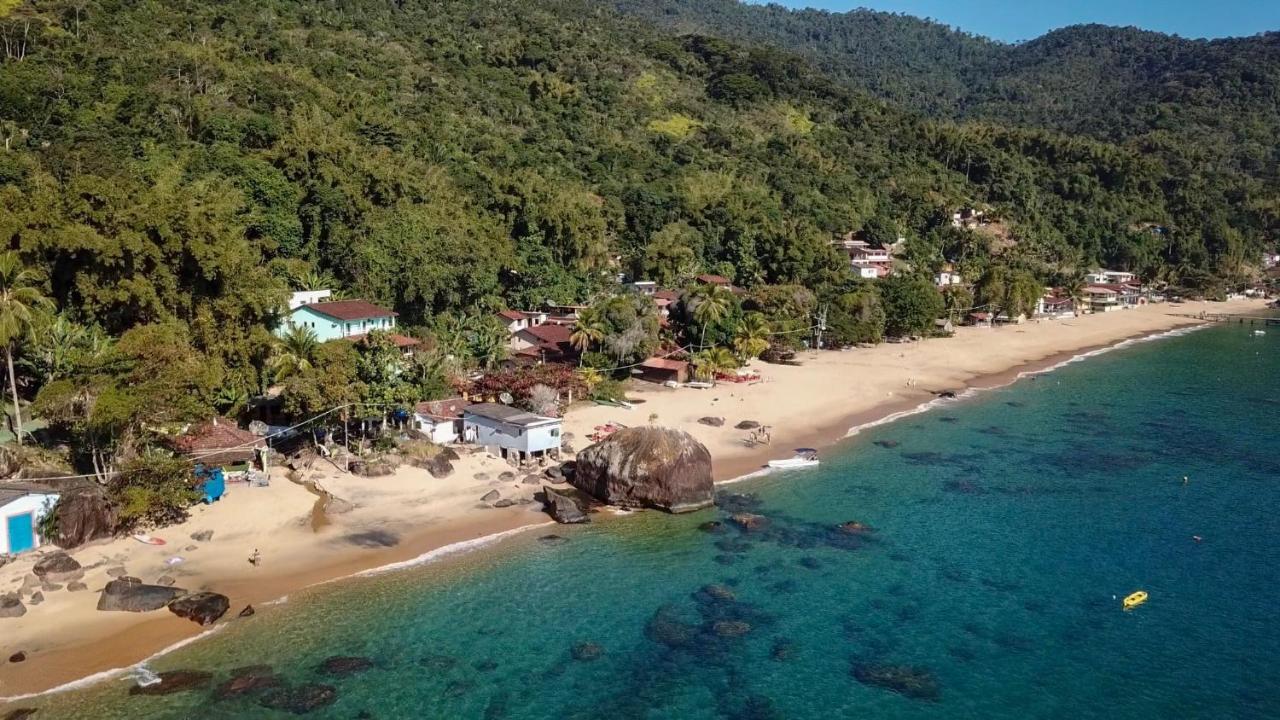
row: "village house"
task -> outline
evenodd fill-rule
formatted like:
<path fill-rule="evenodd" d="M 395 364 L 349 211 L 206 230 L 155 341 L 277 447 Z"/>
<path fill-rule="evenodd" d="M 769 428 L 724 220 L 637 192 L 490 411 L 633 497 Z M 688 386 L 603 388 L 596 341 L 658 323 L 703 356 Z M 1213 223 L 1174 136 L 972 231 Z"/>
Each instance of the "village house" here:
<path fill-rule="evenodd" d="M 964 283 L 964 279 L 962 275 L 955 270 L 954 266 L 948 263 L 944 265 L 941 270 L 934 275 L 934 284 L 941 289 L 949 286 L 960 285 Z"/>
<path fill-rule="evenodd" d="M 689 381 L 690 373 L 688 362 L 669 358 L 651 357 L 642 362 L 633 373 L 638 379 L 659 384 L 665 384 L 669 383 L 682 384 Z"/>
<path fill-rule="evenodd" d="M 482 446 L 500 457 L 514 459 L 520 462 L 530 459 L 551 456 L 558 458 L 562 442 L 561 435 L 563 421 L 559 418 L 543 417 L 511 406 L 493 403 L 479 403 L 463 408 L 463 435 L 464 441 Z"/>
<path fill-rule="evenodd" d="M 513 335 L 513 358 L 518 362 L 542 364 L 543 363 L 576 363 L 579 355 L 577 348 L 573 347 L 570 339 L 573 332 L 572 325 L 547 322 L 539 325 L 531 325 Z"/>
<path fill-rule="evenodd" d="M 303 305 L 318 303 L 324 301 L 332 296 L 332 290 L 317 290 L 297 291 L 292 293 L 287 308 L 291 311 Z"/>
<path fill-rule="evenodd" d="M 1038 316 L 1055 317 L 1069 317 L 1075 315 L 1075 304 L 1072 299 L 1061 294 L 1057 290 L 1047 293 L 1038 300 L 1034 314 Z"/>
<path fill-rule="evenodd" d="M 852 269 L 863 279 L 875 279 L 887 276 L 892 272 L 893 258 L 893 248 L 888 246 L 875 246 L 860 237 L 860 233 L 851 232 L 833 241 L 834 245 L 842 250 L 848 256 Z"/>
<path fill-rule="evenodd" d="M 513 335 L 524 329 L 546 323 L 548 319 L 548 313 L 536 311 L 504 310 L 496 314 L 498 318 L 503 324 L 509 333 Z"/>
<path fill-rule="evenodd" d="M 626 284 L 625 288 L 631 292 L 652 297 L 658 290 L 656 281 L 638 280 Z"/>
<path fill-rule="evenodd" d="M 1124 284 L 1091 284 L 1085 290 L 1088 305 L 1091 312 L 1108 312 L 1135 307 L 1147 303 L 1137 286 Z"/>
<path fill-rule="evenodd" d="M 449 398 L 449 399 L 420 402 L 415 406 L 413 416 L 413 428 L 428 437 L 430 441 L 439 444 L 446 444 L 459 441 L 463 435 L 463 410 L 473 403 L 460 397 Z"/>
<path fill-rule="evenodd" d="M 1136 274 L 1128 272 L 1105 270 L 1098 270 L 1087 274 L 1083 277 L 1086 283 L 1103 285 L 1116 284 L 1127 284 L 1136 282 Z"/>
<path fill-rule="evenodd" d="M 43 542 L 40 532 L 41 523 L 57 502 L 60 493 L 49 487 L 32 483 L 7 483 L 0 486 L 0 556 L 7 554 L 16 554 L 38 548 Z"/>
<path fill-rule="evenodd" d="M 973 229 L 988 222 L 984 211 L 970 207 L 964 207 L 952 214 L 952 226 L 956 228 L 967 229 Z"/>
<path fill-rule="evenodd" d="M 236 479 L 244 476 L 257 465 L 265 468 L 266 464 L 261 456 L 267 452 L 267 443 L 263 438 L 240 428 L 233 422 L 226 419 L 215 418 L 191 427 L 172 441 L 173 449 L 182 456 L 209 468 L 222 470 L 225 479 Z"/>
<path fill-rule="evenodd" d="M 294 327 L 306 327 L 312 330 L 319 341 L 358 338 L 373 330 L 389 331 L 395 328 L 397 313 L 363 300 L 339 300 L 304 304 L 292 309 L 289 316 L 276 332 L 282 336 Z"/>

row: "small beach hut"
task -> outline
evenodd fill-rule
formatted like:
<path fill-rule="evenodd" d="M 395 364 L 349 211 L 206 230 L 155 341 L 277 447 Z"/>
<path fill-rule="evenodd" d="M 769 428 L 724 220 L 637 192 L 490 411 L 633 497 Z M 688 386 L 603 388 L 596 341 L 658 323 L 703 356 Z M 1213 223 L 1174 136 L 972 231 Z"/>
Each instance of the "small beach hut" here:
<path fill-rule="evenodd" d="M 545 457 L 553 453 L 558 458 L 561 442 L 561 430 L 563 421 L 559 418 L 542 417 L 515 407 L 494 403 L 479 403 L 466 407 L 463 411 L 463 432 L 466 440 L 488 448 L 497 455 L 522 461 L 534 457 Z"/>
<path fill-rule="evenodd" d="M 238 427 L 231 420 L 215 418 L 210 421 L 191 427 L 173 441 L 173 447 L 180 454 L 209 468 L 220 469 L 227 480 L 241 478 L 251 470 L 267 447 L 266 440 Z"/>
<path fill-rule="evenodd" d="M 667 358 L 652 357 L 639 364 L 637 377 L 642 380 L 661 384 L 670 382 L 679 383 L 689 382 L 689 362 Z"/>
<path fill-rule="evenodd" d="M 48 486 L 31 483 L 8 483 L 0 486 L 0 555 L 21 553 L 38 547 L 43 543 L 39 530 L 41 522 L 58 501 L 59 493 Z"/>
<path fill-rule="evenodd" d="M 433 443 L 444 444 L 458 441 L 462 437 L 463 425 L 463 410 L 473 403 L 460 397 L 421 402 L 415 406 L 413 418 L 413 427 L 428 437 Z"/>

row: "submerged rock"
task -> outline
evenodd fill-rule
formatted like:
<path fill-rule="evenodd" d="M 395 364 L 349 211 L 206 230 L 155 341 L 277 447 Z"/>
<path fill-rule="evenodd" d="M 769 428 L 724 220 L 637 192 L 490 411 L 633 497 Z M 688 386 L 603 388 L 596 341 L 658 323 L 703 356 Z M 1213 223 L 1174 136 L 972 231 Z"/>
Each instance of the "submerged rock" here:
<path fill-rule="evenodd" d="M 752 626 L 748 623 L 744 621 L 723 620 L 715 622 L 712 627 L 715 634 L 721 637 L 740 637 L 747 634 L 752 630 Z"/>
<path fill-rule="evenodd" d="M 860 522 L 854 521 L 848 521 L 837 526 L 840 531 L 847 534 L 863 536 L 874 534 L 874 529 L 870 526 Z"/>
<path fill-rule="evenodd" d="M 723 523 L 719 521 L 707 521 L 699 525 L 698 529 L 704 532 L 716 534 L 723 533 L 726 529 Z"/>
<path fill-rule="evenodd" d="M 238 615 L 239 618 L 245 618 L 253 616 L 256 612 L 253 606 L 249 603 Z"/>
<path fill-rule="evenodd" d="M 451 669 L 456 666 L 458 662 L 457 658 L 448 655 L 438 654 L 433 654 L 421 658 L 418 662 L 420 665 L 429 669 L 439 671 L 445 671 Z"/>
<path fill-rule="evenodd" d="M 564 524 L 577 524 L 589 522 L 589 518 L 574 499 L 549 487 L 544 486 L 543 492 L 544 500 L 544 509 L 556 522 Z"/>
<path fill-rule="evenodd" d="M 763 529 L 769 525 L 769 519 L 761 515 L 743 512 L 732 515 L 729 519 L 745 531 L 751 531 Z"/>
<path fill-rule="evenodd" d="M 159 673 L 160 682 L 146 686 L 135 685 L 129 689 L 129 695 L 154 696 L 165 695 L 192 690 L 203 687 L 211 681 L 212 675 L 208 672 L 188 670 L 178 670 Z"/>
<path fill-rule="evenodd" d="M 336 688 L 330 685 L 318 683 L 314 683 L 291 687 L 281 687 L 267 693 L 259 702 L 261 706 L 271 709 L 285 710 L 294 714 L 305 714 L 322 707 L 333 704 L 337 699 L 338 694 Z"/>
<path fill-rule="evenodd" d="M 854 678 L 863 684 L 892 691 L 913 699 L 928 701 L 937 701 L 940 697 L 940 690 L 936 679 L 926 670 L 912 666 L 863 663 L 855 663 L 851 671 Z"/>
<path fill-rule="evenodd" d="M 231 671 L 231 677 L 216 687 L 213 693 L 216 699 L 222 700 L 281 686 L 281 680 L 275 673 L 272 667 L 268 665 L 255 665 L 238 668 Z"/>
<path fill-rule="evenodd" d="M 323 661 L 317 668 L 318 672 L 328 675 L 339 676 L 346 676 L 356 674 L 371 669 L 375 665 L 370 658 L 358 656 L 331 656 Z"/>
<path fill-rule="evenodd" d="M 27 720 L 33 717 L 37 714 L 38 710 L 37 708 L 15 708 L 9 712 L 4 716 L 4 720 Z"/>
<path fill-rule="evenodd" d="M 598 644 L 591 642 L 579 642 L 572 647 L 571 654 L 574 659 L 581 661 L 592 661 L 601 657 L 604 653 L 604 649 Z"/>
<path fill-rule="evenodd" d="M 211 592 L 197 592 L 177 598 L 168 604 L 169 610 L 179 617 L 183 617 L 203 626 L 214 623 L 226 613 L 230 606 L 229 598 L 222 594 Z"/>
<path fill-rule="evenodd" d="M 103 611 L 148 612 L 164 608 L 174 599 L 187 593 L 182 588 L 143 584 L 135 578 L 125 576 L 108 582 L 100 594 L 96 609 Z"/>
<path fill-rule="evenodd" d="M 653 426 L 623 428 L 578 454 L 574 472 L 570 480 L 573 485 L 605 503 L 625 507 L 651 507 L 677 513 L 696 510 L 712 505 L 714 490 L 711 473 L 711 457 L 707 448 L 686 432 Z"/>
<path fill-rule="evenodd" d="M 878 446 L 883 448 L 890 449 L 898 447 L 901 443 L 897 440 L 885 439 L 883 440 L 878 440 L 873 443 Z"/>

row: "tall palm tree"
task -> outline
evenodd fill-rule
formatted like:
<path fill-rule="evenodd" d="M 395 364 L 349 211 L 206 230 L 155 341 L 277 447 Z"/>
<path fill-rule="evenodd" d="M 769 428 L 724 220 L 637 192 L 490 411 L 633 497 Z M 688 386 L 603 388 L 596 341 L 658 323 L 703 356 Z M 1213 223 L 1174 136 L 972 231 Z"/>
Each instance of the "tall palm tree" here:
<path fill-rule="evenodd" d="M 733 299 L 732 292 L 723 286 L 707 284 L 694 289 L 691 294 L 693 299 L 692 313 L 695 321 L 703 325 L 718 321 L 726 315 Z"/>
<path fill-rule="evenodd" d="M 570 344 L 581 353 L 585 353 L 594 345 L 602 341 L 605 335 L 605 328 L 602 315 L 596 307 L 589 307 L 580 311 L 576 320 L 569 338 Z"/>
<path fill-rule="evenodd" d="M 292 327 L 280 340 L 270 361 L 270 367 L 274 373 L 276 381 L 281 381 L 292 375 L 308 370 L 313 366 L 316 351 L 319 345 L 319 341 L 315 332 L 309 327 L 297 325 Z"/>
<path fill-rule="evenodd" d="M 1072 302 L 1073 311 L 1075 315 L 1080 315 L 1084 300 L 1086 285 L 1083 274 L 1077 272 L 1066 279 L 1062 287 L 1063 294 Z"/>
<path fill-rule="evenodd" d="M 734 340 L 735 348 L 743 359 L 748 360 L 756 358 L 769 348 L 769 340 L 770 328 L 763 314 L 758 312 L 746 313 L 737 329 Z"/>
<path fill-rule="evenodd" d="M 16 340 L 29 332 L 36 312 L 52 306 L 52 302 L 34 286 L 35 274 L 23 267 L 16 254 L 10 251 L 0 255 L 0 345 L 4 346 L 9 384 L 12 397 L 15 434 L 18 445 L 22 445 L 22 424 L 13 358 L 13 345 Z"/>

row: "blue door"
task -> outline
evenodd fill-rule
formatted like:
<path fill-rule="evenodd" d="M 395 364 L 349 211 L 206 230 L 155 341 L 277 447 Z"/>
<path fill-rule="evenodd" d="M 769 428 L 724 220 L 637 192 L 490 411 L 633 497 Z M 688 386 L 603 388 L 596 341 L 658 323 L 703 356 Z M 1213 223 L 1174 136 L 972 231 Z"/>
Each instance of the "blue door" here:
<path fill-rule="evenodd" d="M 7 521 L 7 530 L 10 553 L 17 553 L 32 549 L 35 545 L 34 524 L 33 515 L 29 513 L 9 517 Z"/>

